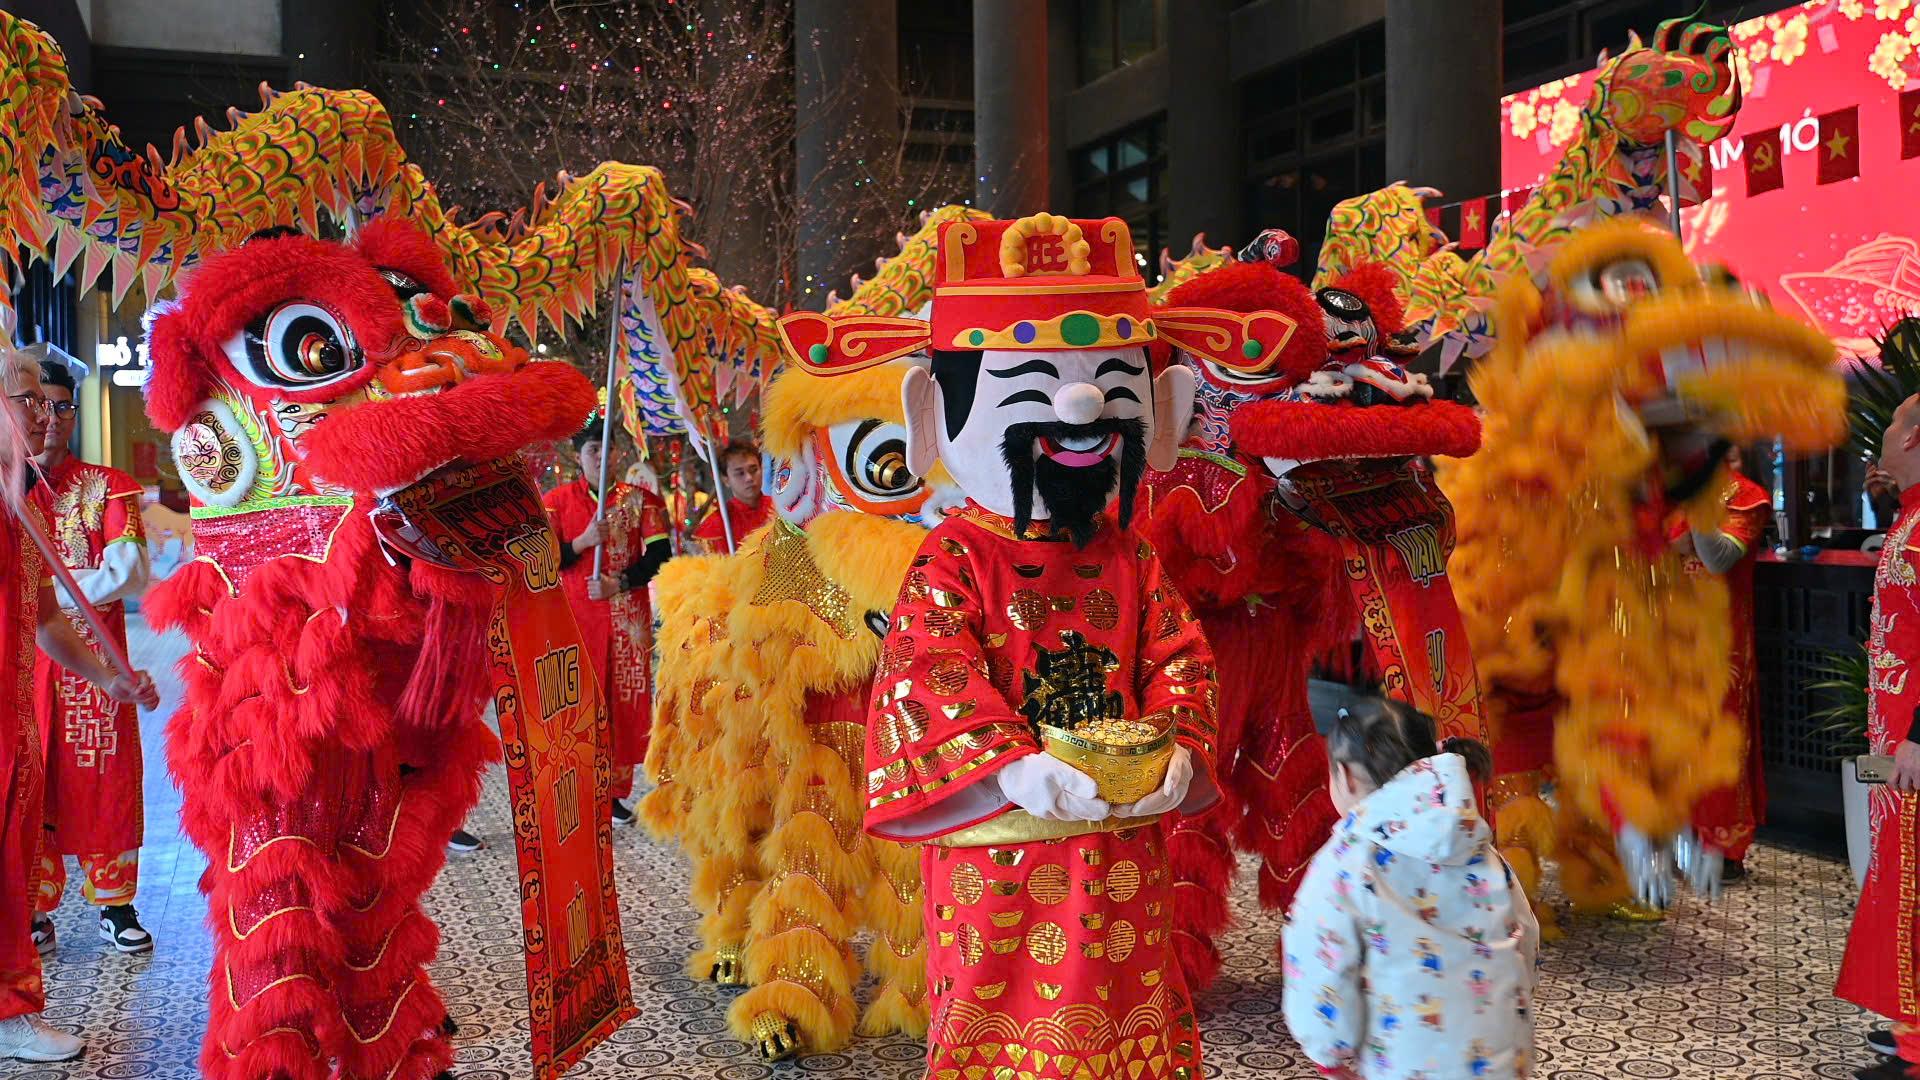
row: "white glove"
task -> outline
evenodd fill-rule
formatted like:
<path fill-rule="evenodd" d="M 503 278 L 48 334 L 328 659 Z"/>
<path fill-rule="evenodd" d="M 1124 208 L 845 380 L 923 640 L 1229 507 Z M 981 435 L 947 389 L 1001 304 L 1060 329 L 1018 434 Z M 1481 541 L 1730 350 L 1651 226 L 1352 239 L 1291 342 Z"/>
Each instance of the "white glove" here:
<path fill-rule="evenodd" d="M 1039 752 L 1018 759 L 1000 769 L 994 776 L 1004 797 L 1036 818 L 1058 821 L 1099 821 L 1109 816 L 1110 806 L 1097 797 L 1097 786 L 1093 778 L 1050 754 Z"/>
<path fill-rule="evenodd" d="M 1720 899 L 1723 889 L 1721 876 L 1725 857 L 1723 852 L 1707 843 L 1691 829 L 1685 829 L 1674 840 L 1675 857 L 1681 872 L 1696 893 L 1709 901 Z"/>
<path fill-rule="evenodd" d="M 1176 744 L 1161 789 L 1131 804 L 1115 807 L 1112 812 L 1118 817 L 1149 817 L 1177 809 L 1185 800 L 1193 778 L 1191 753 L 1187 746 Z"/>
<path fill-rule="evenodd" d="M 1635 899 L 1652 909 L 1665 910 L 1672 902 L 1674 890 L 1675 860 L 1672 847 L 1668 844 L 1655 841 L 1632 826 L 1624 826 L 1616 836 L 1616 849 Z"/>

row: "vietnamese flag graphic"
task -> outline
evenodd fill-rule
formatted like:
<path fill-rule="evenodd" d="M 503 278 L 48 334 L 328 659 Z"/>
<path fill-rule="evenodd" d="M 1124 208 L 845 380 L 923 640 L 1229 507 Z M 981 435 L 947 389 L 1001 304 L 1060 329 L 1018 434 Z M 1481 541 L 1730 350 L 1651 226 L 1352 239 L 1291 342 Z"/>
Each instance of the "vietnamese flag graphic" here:
<path fill-rule="evenodd" d="M 1459 245 L 1465 249 L 1485 248 L 1487 241 L 1488 230 L 1487 213 L 1487 198 L 1464 200 L 1460 205 L 1460 220 Z"/>
<path fill-rule="evenodd" d="M 1533 186 L 1526 186 L 1508 191 L 1504 197 L 1504 210 L 1509 214 L 1516 213 L 1526 205 L 1533 191 Z"/>
<path fill-rule="evenodd" d="M 1698 205 L 1711 197 L 1713 188 L 1713 172 L 1711 158 L 1706 147 L 1691 139 L 1681 139 L 1676 151 L 1676 167 L 1679 174 L 1678 186 L 1680 206 L 1685 207 Z"/>
<path fill-rule="evenodd" d="M 1898 117 L 1900 129 L 1901 160 L 1920 157 L 1920 89 L 1910 89 L 1900 93 L 1898 101 Z"/>
<path fill-rule="evenodd" d="M 1780 133 L 1776 128 L 1744 136 L 1744 159 L 1746 171 L 1746 193 L 1751 197 L 1780 189 L 1783 185 L 1782 145 Z"/>
<path fill-rule="evenodd" d="M 1431 207 L 1425 209 L 1425 216 L 1433 227 L 1441 230 L 1444 207 Z"/>
<path fill-rule="evenodd" d="M 1859 126 L 1857 105 L 1824 114 L 1819 117 L 1820 145 L 1815 149 L 1818 156 L 1817 183 L 1824 185 L 1854 178 L 1859 175 Z"/>

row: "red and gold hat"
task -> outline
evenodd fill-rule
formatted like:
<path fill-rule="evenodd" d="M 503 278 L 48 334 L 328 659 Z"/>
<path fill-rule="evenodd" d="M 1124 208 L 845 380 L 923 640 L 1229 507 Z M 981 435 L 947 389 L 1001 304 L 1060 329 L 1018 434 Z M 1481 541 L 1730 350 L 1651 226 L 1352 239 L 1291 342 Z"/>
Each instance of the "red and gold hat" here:
<path fill-rule="evenodd" d="M 781 319 L 781 330 L 794 361 L 820 374 L 865 369 L 924 349 L 949 350 L 997 349 L 1050 351 L 1149 345 L 1158 336 L 1144 281 L 1136 269 L 1129 227 L 1120 218 L 1073 219 L 1042 212 L 1019 220 L 955 221 L 941 225 L 936 244 L 934 296 L 930 321 L 861 315 L 835 318 L 812 312 L 797 312 Z"/>

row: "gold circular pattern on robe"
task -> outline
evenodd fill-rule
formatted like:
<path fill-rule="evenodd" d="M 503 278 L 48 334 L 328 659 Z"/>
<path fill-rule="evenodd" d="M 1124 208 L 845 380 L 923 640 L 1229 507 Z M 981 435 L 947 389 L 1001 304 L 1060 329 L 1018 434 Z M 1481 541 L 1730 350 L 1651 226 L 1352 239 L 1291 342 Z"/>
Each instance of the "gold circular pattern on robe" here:
<path fill-rule="evenodd" d="M 964 965 L 971 966 L 980 962 L 984 953 L 982 938 L 978 930 L 971 923 L 963 923 L 958 930 L 958 945 Z"/>
<path fill-rule="evenodd" d="M 955 900 L 964 905 L 976 904 L 984 893 L 984 881 L 980 869 L 970 863 L 964 863 L 954 868 L 950 880 L 950 884 Z"/>
<path fill-rule="evenodd" d="M 1048 615 L 1050 604 L 1034 589 L 1023 588 L 1015 591 L 1007 608 L 1008 617 L 1019 630 L 1032 632 L 1043 625 Z"/>
<path fill-rule="evenodd" d="M 1086 594 L 1081 605 L 1083 614 L 1089 624 L 1097 630 L 1113 630 L 1119 623 L 1119 606 L 1113 593 L 1103 588 L 1095 588 Z"/>
<path fill-rule="evenodd" d="M 927 673 L 927 685 L 937 694 L 950 697 L 958 694 L 966 688 L 969 676 L 969 666 L 966 661 L 955 657 L 938 660 Z"/>
<path fill-rule="evenodd" d="M 1107 877 L 1108 895 L 1114 902 L 1123 903 L 1131 900 L 1138 892 L 1141 882 L 1141 875 L 1138 865 L 1130 860 L 1124 860 L 1114 865 Z"/>
<path fill-rule="evenodd" d="M 904 738 L 917 742 L 926 736 L 929 714 L 925 705 L 917 700 L 908 697 L 897 703 L 896 708 L 900 716 Z"/>
<path fill-rule="evenodd" d="M 1052 922 L 1040 922 L 1030 928 L 1026 936 L 1027 949 L 1034 961 L 1045 966 L 1056 965 L 1064 959 L 1067 951 L 1067 935 L 1060 925 Z"/>
<path fill-rule="evenodd" d="M 874 735 L 875 744 L 883 754 L 890 756 L 898 753 L 902 744 L 898 717 L 888 713 L 879 719 Z"/>
<path fill-rule="evenodd" d="M 956 636 L 965 626 L 965 615 L 962 611 L 940 608 L 933 608 L 924 612 L 923 626 L 930 636 L 940 638 Z"/>
<path fill-rule="evenodd" d="M 895 635 L 886 643 L 881 662 L 882 668 L 888 672 L 901 671 L 908 667 L 914 658 L 916 651 L 915 639 L 910 635 Z"/>
<path fill-rule="evenodd" d="M 1051 905 L 1064 901 L 1071 892 L 1067 869 L 1057 864 L 1045 864 L 1034 869 L 1027 884 L 1029 894 L 1038 904 Z"/>
<path fill-rule="evenodd" d="M 1125 962 L 1131 955 L 1137 943 L 1136 931 L 1130 921 L 1120 920 L 1112 924 L 1107 933 L 1106 948 L 1107 959 L 1117 964 Z"/>

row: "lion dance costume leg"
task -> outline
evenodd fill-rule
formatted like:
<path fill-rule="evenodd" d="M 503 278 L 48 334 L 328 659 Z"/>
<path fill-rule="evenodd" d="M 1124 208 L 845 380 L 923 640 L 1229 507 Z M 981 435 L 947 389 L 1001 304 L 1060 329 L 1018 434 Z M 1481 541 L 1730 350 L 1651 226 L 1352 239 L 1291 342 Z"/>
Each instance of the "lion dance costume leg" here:
<path fill-rule="evenodd" d="M 479 716 L 487 693 L 484 632 L 494 592 L 483 580 L 419 562 L 398 567 L 381 554 L 373 520 L 378 498 L 449 462 L 488 462 L 577 428 L 593 404 L 592 387 L 567 365 L 540 363 L 478 328 L 489 317 L 479 300 L 458 296 L 433 244 L 405 223 L 380 219 L 346 246 L 286 235 L 254 240 L 205 262 L 187 281 L 181 302 L 154 322 L 148 411 L 173 436 L 174 456 L 195 503 L 195 561 L 152 593 L 148 610 L 157 628 L 184 630 L 194 647 L 182 666 L 187 700 L 168 728 L 169 763 L 183 794 L 183 828 L 211 863 L 202 881 L 215 933 L 211 1018 L 199 1066 L 215 1080 L 426 1079 L 450 1067 L 442 1002 L 426 975 L 439 934 L 418 903 L 442 864 L 447 837 L 477 798 L 482 770 L 500 749 Z"/>
<path fill-rule="evenodd" d="M 1727 592 L 1722 579 L 1690 569 L 1668 542 L 1671 518 L 1682 512 L 1695 528 L 1710 527 L 1724 507 L 1723 448 L 1780 436 L 1791 452 L 1830 447 L 1843 433 L 1844 387 L 1832 367 L 1833 347 L 1816 331 L 1752 303 L 1744 293 L 1704 282 L 1669 232 L 1621 218 L 1588 229 L 1564 243 L 1550 262 L 1544 294 L 1522 278 L 1507 283 L 1495 312 L 1498 345 L 1470 376 L 1487 421 L 1482 453 L 1443 469 L 1442 482 L 1458 509 L 1462 543 L 1454 567 L 1481 672 L 1492 690 L 1497 752 L 1509 780 L 1538 776 L 1548 722 L 1560 804 L 1552 830 L 1534 789 L 1520 784 L 1503 813 L 1502 844 L 1531 843 L 1539 857 L 1557 849 L 1564 887 L 1577 910 L 1603 909 L 1629 898 L 1664 907 L 1676 866 L 1704 893 L 1717 890 L 1720 855 L 1698 843 L 1692 827 L 1704 796 L 1738 779 L 1747 733 L 1722 707 L 1728 679 Z M 1514 859 L 1537 901 L 1537 859 Z"/>
<path fill-rule="evenodd" d="M 648 771 L 658 785 L 643 806 L 651 826 L 677 835 L 695 867 L 694 903 L 702 912 L 702 946 L 688 962 L 692 976 L 750 987 L 728 1010 L 732 1030 L 768 1059 L 840 1049 L 853 1034 L 926 1033 L 927 1013 L 918 848 L 863 836 L 865 712 L 887 617 L 927 527 L 952 496 L 904 467 L 898 363 L 826 379 L 793 362 L 768 391 L 763 422 L 766 447 L 776 457 L 777 521 L 745 539 L 737 555 L 675 560 L 656 579 L 661 613 L 661 685 Z M 880 981 L 877 994 L 859 1019 L 855 992 L 864 972 L 852 940 L 864 929 L 872 937 L 863 968 Z"/>

